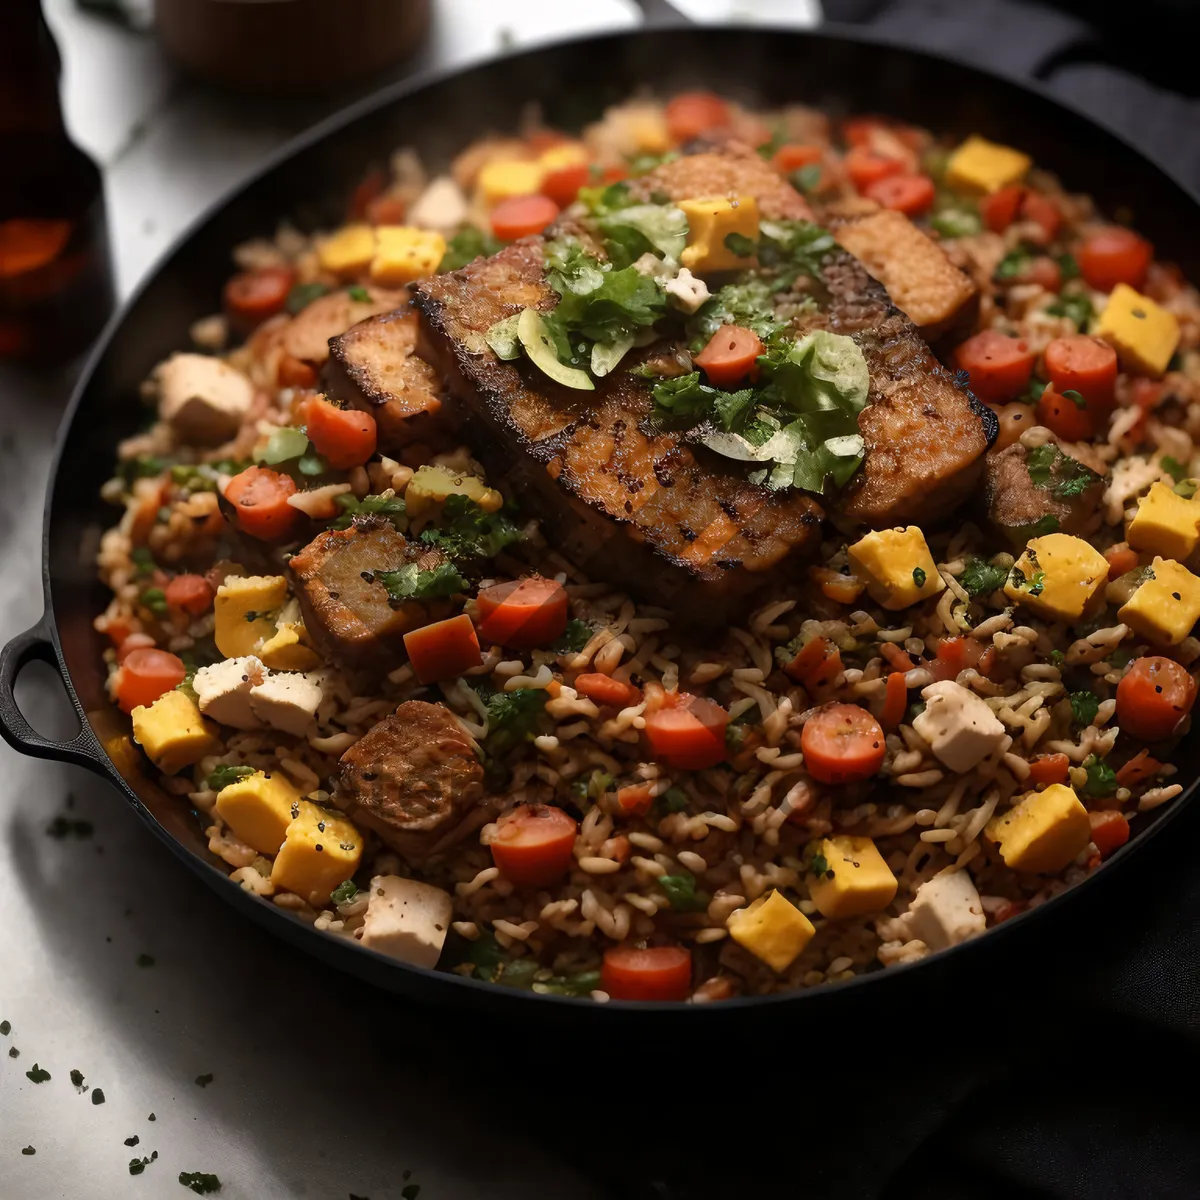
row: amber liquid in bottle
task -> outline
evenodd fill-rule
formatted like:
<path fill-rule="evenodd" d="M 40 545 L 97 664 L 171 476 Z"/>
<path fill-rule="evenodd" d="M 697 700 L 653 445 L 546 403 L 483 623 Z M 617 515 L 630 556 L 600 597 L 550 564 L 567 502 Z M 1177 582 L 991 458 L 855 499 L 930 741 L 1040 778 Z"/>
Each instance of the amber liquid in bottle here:
<path fill-rule="evenodd" d="M 95 338 L 111 310 L 113 299 L 101 176 L 92 160 L 70 141 L 64 125 L 58 92 L 60 61 L 57 47 L 45 22 L 39 0 L 0 0 L 0 357 L 59 362 L 78 354 Z"/>

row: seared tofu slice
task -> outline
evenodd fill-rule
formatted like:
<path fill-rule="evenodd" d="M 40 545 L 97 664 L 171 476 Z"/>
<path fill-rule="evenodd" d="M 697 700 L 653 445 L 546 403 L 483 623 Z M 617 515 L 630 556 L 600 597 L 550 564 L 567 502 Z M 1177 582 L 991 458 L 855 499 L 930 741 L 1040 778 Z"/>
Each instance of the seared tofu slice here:
<path fill-rule="evenodd" d="M 376 678 L 404 662 L 403 635 L 414 627 L 450 614 L 447 602 L 421 603 L 409 600 L 394 608 L 384 586 L 373 577 L 377 572 L 397 569 L 414 560 L 421 566 L 435 566 L 442 556 L 410 543 L 384 518 L 365 518 L 342 531 L 326 531 L 291 559 L 289 565 L 307 632 L 324 655 L 348 670 Z"/>
<path fill-rule="evenodd" d="M 1029 450 L 1018 441 L 1002 451 L 993 451 L 987 455 L 984 501 L 990 522 L 1016 546 L 1023 547 L 1034 534 L 1056 531 L 1074 535 L 1085 533 L 1096 513 L 1103 496 L 1105 485 L 1102 476 L 1096 475 L 1078 492 L 1072 462 L 1065 454 L 1054 462 L 1045 486 L 1037 486 L 1031 477 L 1028 462 Z"/>
<path fill-rule="evenodd" d="M 217 445 L 233 437 L 251 408 L 254 397 L 254 387 L 250 379 L 240 371 L 218 358 L 192 353 L 176 353 L 158 367 L 156 374 L 159 391 L 159 417 L 168 423 L 179 438 L 207 445 Z"/>
<path fill-rule="evenodd" d="M 372 414 L 376 419 L 380 449 L 391 453 L 413 441 L 427 438 L 434 430 L 442 405 L 440 384 L 432 368 L 414 352 L 417 346 L 419 314 L 409 305 L 391 312 L 379 314 L 355 325 L 330 343 L 330 360 L 325 370 L 325 387 L 329 396 Z"/>
<path fill-rule="evenodd" d="M 474 743 L 452 712 L 443 705 L 409 700 L 369 731 L 342 756 L 334 781 L 333 801 L 359 825 L 374 830 L 386 844 L 414 864 L 423 861 L 439 843 L 447 843 L 483 795 L 483 771 Z"/>
<path fill-rule="evenodd" d="M 952 263 L 943 249 L 900 212 L 884 209 L 830 223 L 830 230 L 841 245 L 863 263 L 869 273 L 882 284 L 893 302 L 913 323 L 927 340 L 934 341 L 953 329 L 970 327 L 979 310 L 979 292 L 972 280 Z"/>
<path fill-rule="evenodd" d="M 281 334 L 282 349 L 286 354 L 319 367 L 329 358 L 329 343 L 354 325 L 376 314 L 395 310 L 408 300 L 408 291 L 369 287 L 355 291 L 366 291 L 367 299 L 356 299 L 345 289 L 336 290 L 314 300 L 292 318 Z"/>

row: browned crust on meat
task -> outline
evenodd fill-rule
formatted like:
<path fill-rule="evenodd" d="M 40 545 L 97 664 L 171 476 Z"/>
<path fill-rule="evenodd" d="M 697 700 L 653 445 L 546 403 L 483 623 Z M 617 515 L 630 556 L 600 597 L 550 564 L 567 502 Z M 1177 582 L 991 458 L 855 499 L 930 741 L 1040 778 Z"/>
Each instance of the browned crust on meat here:
<path fill-rule="evenodd" d="M 282 329 L 280 341 L 283 351 L 293 357 L 320 366 L 328 359 L 330 341 L 357 323 L 376 314 L 397 308 L 408 299 L 407 291 L 371 287 L 366 289 L 369 299 L 355 300 L 346 289 L 340 289 L 315 299 L 303 309 Z"/>
<path fill-rule="evenodd" d="M 412 862 L 421 862 L 483 796 L 483 771 L 472 742 L 455 717 L 444 705 L 409 700 L 369 731 L 342 756 L 334 780 L 332 800 L 356 822 L 374 831 L 386 844 Z"/>

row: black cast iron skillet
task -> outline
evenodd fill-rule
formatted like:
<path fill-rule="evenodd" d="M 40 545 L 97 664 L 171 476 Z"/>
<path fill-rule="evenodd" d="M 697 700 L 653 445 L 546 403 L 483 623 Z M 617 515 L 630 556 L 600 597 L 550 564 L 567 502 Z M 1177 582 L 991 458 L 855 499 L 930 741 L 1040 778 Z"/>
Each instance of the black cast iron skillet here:
<path fill-rule="evenodd" d="M 419 1001 L 485 1007 L 491 1014 L 613 1021 L 630 1015 L 738 1023 L 742 1009 L 789 1014 L 802 1003 L 806 1018 L 832 1003 L 843 1009 L 855 993 L 873 1005 L 903 989 L 955 987 L 997 971 L 995 951 L 1051 922 L 1068 897 L 1093 892 L 1193 801 L 1200 762 L 1195 746 L 1183 745 L 1176 756 L 1186 794 L 1140 823 L 1148 826 L 1097 876 L 999 930 L 910 967 L 873 972 L 836 987 L 701 1006 L 593 1004 L 535 995 L 411 967 L 321 933 L 228 882 L 226 866 L 209 853 L 199 824 L 183 802 L 164 793 L 143 771 L 143 760 L 128 738 L 128 723 L 106 702 L 102 640 L 91 624 L 108 600 L 92 565 L 101 532 L 117 515 L 97 500 L 120 441 L 146 421 L 138 386 L 157 362 L 188 343 L 188 324 L 214 309 L 237 242 L 271 232 L 285 214 L 302 226 L 337 224 L 349 187 L 395 146 L 414 145 L 427 163 L 437 164 L 483 132 L 514 128 L 524 105 L 536 100 L 551 125 L 574 129 L 641 86 L 663 93 L 700 85 L 756 103 L 802 102 L 840 113 L 877 111 L 960 137 L 974 131 L 1023 148 L 1060 175 L 1067 188 L 1093 194 L 1104 212 L 1127 216 L 1193 279 L 1200 278 L 1200 243 L 1191 236 L 1198 218 L 1197 199 L 1124 141 L 1038 90 L 947 60 L 839 28 L 812 33 L 735 27 L 660 28 L 553 44 L 468 69 L 391 86 L 301 136 L 187 232 L 108 327 L 76 389 L 63 423 L 47 496 L 43 547 L 44 617 L 0 651 L 0 733 L 24 753 L 73 763 L 111 779 L 135 811 L 189 868 L 272 933 L 347 972 Z M 80 732 L 66 743 L 41 738 L 22 716 L 12 696 L 15 677 L 34 658 L 57 668 L 81 719 Z"/>

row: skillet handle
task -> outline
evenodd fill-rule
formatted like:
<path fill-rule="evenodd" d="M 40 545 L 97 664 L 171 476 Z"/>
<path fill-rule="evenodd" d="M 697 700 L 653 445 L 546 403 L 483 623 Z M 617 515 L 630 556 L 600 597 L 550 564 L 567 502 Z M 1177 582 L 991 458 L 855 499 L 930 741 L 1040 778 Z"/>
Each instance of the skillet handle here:
<path fill-rule="evenodd" d="M 36 757 L 68 762 L 103 774 L 106 758 L 93 735 L 90 725 L 80 716 L 80 730 L 70 741 L 58 742 L 42 737 L 26 720 L 15 699 L 14 688 L 17 678 L 28 663 L 36 659 L 47 663 L 63 678 L 63 670 L 44 616 L 35 626 L 14 638 L 0 650 L 0 735 L 19 752 Z"/>

